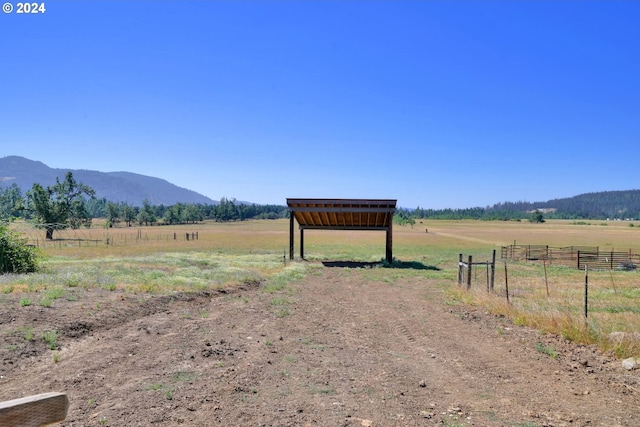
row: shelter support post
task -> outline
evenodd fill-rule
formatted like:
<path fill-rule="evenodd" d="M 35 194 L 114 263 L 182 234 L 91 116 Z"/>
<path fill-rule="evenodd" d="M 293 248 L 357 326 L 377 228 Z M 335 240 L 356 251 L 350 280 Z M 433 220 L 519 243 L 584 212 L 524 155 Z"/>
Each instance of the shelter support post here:
<path fill-rule="evenodd" d="M 291 261 L 294 257 L 294 215 L 293 211 L 290 211 L 290 230 L 289 247 L 289 254 Z"/>
<path fill-rule="evenodd" d="M 386 259 L 389 264 L 392 264 L 393 259 L 392 250 L 392 221 L 390 221 L 389 226 L 386 231 Z"/>
<path fill-rule="evenodd" d="M 304 259 L 304 228 L 300 228 L 300 258 L 303 259 Z"/>

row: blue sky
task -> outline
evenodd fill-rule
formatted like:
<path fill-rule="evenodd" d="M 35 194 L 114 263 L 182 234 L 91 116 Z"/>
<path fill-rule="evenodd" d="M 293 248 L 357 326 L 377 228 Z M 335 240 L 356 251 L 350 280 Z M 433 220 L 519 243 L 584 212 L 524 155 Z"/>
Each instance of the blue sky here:
<path fill-rule="evenodd" d="M 230 197 L 258 203 L 284 204 L 286 197 L 395 198 L 401 207 L 456 208 L 483 206 L 506 201 L 539 201 L 597 191 L 639 189 L 640 108 L 640 2 L 630 1 L 250 1 L 45 1 L 45 14 L 21 15 L 13 13 L 0 13 L 0 156 L 19 155 L 59 168 L 133 172 L 162 178 L 215 199 Z"/>

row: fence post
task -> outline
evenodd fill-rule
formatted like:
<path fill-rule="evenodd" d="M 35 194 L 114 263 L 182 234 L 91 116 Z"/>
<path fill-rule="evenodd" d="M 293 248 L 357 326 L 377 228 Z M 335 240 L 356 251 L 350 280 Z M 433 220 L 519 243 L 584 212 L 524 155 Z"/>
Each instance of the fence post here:
<path fill-rule="evenodd" d="M 588 267 L 589 266 L 585 265 L 585 286 L 584 307 L 584 311 L 585 323 L 587 322 L 588 314 Z"/>
<path fill-rule="evenodd" d="M 544 272 L 545 280 L 546 292 L 548 298 L 549 296 L 548 277 L 547 273 L 546 260 L 543 259 Z"/>
<path fill-rule="evenodd" d="M 611 270 L 613 269 L 614 253 L 613 249 L 611 252 L 610 269 Z"/>
<path fill-rule="evenodd" d="M 578 270 L 581 269 L 580 266 L 580 252 L 582 251 L 578 250 L 577 253 L 577 268 Z"/>
<path fill-rule="evenodd" d="M 486 285 L 487 291 L 489 294 L 490 290 L 490 264 L 488 261 L 486 264 L 485 262 L 486 268 Z"/>
<path fill-rule="evenodd" d="M 504 265 L 505 275 L 505 283 L 506 297 L 508 304 L 510 301 L 509 302 L 509 297 L 508 278 L 508 272 L 506 260 Z"/>
<path fill-rule="evenodd" d="M 491 266 L 490 286 L 490 290 L 492 293 L 494 289 L 495 275 L 495 269 L 496 255 L 496 251 L 495 249 L 493 250 Z"/>
<path fill-rule="evenodd" d="M 467 276 L 467 290 L 470 290 L 471 286 L 472 274 L 472 257 L 470 254 L 468 257 Z"/>
<path fill-rule="evenodd" d="M 458 285 L 461 285 L 462 283 L 462 262 L 463 256 L 460 252 L 458 260 Z"/>

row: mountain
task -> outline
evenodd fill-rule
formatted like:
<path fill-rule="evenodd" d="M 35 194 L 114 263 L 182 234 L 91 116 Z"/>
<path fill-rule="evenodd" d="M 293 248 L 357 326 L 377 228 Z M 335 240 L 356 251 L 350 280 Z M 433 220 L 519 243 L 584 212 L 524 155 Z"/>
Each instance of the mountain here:
<path fill-rule="evenodd" d="M 87 170 L 57 169 L 49 167 L 42 162 L 30 160 L 19 156 L 8 156 L 0 159 L 0 187 L 8 187 L 14 183 L 18 185 L 23 193 L 31 189 L 34 183 L 38 183 L 45 187 L 54 185 L 57 177 L 61 182 L 68 171 L 72 172 L 76 181 L 87 185 L 95 190 L 97 198 L 104 198 L 112 202 L 123 202 L 135 206 L 141 206 L 145 199 L 153 205 L 173 205 L 177 203 L 185 203 L 218 204 L 218 202 L 191 190 L 179 187 L 163 179 L 127 172 L 102 172 Z"/>

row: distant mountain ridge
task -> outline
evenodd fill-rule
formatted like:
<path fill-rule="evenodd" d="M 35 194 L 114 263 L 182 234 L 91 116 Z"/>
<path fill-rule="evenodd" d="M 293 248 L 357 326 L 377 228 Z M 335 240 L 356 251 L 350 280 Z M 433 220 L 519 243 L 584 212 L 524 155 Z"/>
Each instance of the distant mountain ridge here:
<path fill-rule="evenodd" d="M 569 219 L 581 218 L 602 219 L 640 219 L 640 190 L 634 189 L 632 190 L 609 191 L 586 193 L 567 198 L 555 199 L 544 202 L 507 202 L 494 205 L 488 210 L 534 211 L 538 210 L 550 213 L 553 217 Z"/>
<path fill-rule="evenodd" d="M 103 172 L 87 170 L 81 170 L 51 168 L 39 161 L 34 161 L 18 156 L 7 156 L 0 159 L 0 187 L 7 187 L 15 183 L 23 193 L 31 189 L 34 183 L 38 183 L 45 187 L 54 185 L 57 177 L 61 182 L 68 171 L 72 172 L 76 181 L 86 184 L 95 190 L 97 198 L 104 198 L 109 201 L 117 203 L 122 202 L 135 206 L 141 206 L 146 198 L 151 205 L 172 205 L 180 203 L 218 205 L 218 202 L 194 191 L 177 186 L 163 179 L 148 176 L 129 172 Z"/>
<path fill-rule="evenodd" d="M 456 209 L 449 208 L 443 209 L 427 209 L 419 207 L 412 209 L 399 208 L 395 214 L 404 219 L 413 218 L 450 219 L 513 220 L 532 219 L 532 214 L 538 211 L 543 213 L 545 218 L 554 219 L 585 219 L 640 220 L 640 189 L 585 193 L 567 198 L 554 199 L 544 202 L 529 202 L 523 201 L 498 203 L 491 206 Z"/>

